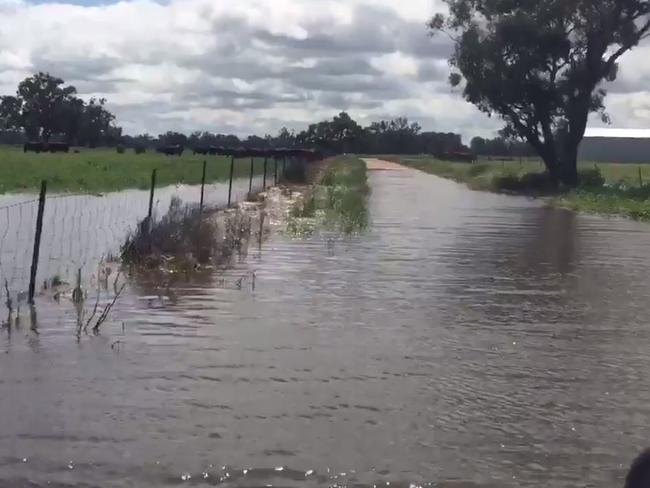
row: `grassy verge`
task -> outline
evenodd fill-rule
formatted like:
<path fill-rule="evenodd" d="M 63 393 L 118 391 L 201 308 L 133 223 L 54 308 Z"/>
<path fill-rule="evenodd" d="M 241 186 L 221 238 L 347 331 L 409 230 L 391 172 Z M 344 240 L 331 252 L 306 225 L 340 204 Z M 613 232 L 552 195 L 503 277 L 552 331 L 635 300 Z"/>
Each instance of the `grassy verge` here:
<path fill-rule="evenodd" d="M 481 161 L 473 165 L 462 163 L 441 161 L 427 157 L 391 156 L 386 158 L 423 171 L 466 184 L 470 189 L 498 192 L 508 192 L 534 196 L 547 196 L 550 204 L 586 212 L 625 216 L 641 220 L 650 221 L 650 165 L 602 163 L 581 162 L 578 168 L 583 180 L 577 189 L 556 189 L 551 187 L 543 175 L 544 168 L 539 160 L 507 161 Z"/>
<path fill-rule="evenodd" d="M 364 230 L 368 224 L 367 197 L 370 191 L 367 179 L 367 169 L 365 163 L 356 157 L 339 157 L 330 162 L 319 183 L 313 186 L 308 196 L 293 209 L 292 216 L 289 222 L 288 231 L 294 235 L 300 235 L 311 234 L 316 228 L 321 227 L 347 234 L 353 234 Z"/>
<path fill-rule="evenodd" d="M 163 186 L 180 183 L 189 184 L 200 184 L 202 175 L 202 161 L 208 160 L 206 176 L 207 182 L 224 181 L 229 178 L 230 164 L 229 158 L 223 157 L 194 155 L 188 150 L 181 157 L 165 156 L 151 151 L 137 156 L 131 149 L 124 154 L 118 154 L 115 149 L 90 149 L 80 148 L 79 153 L 57 154 L 48 154 L 23 153 L 22 148 L 0 146 L 0 193 L 38 191 L 42 180 L 48 180 L 48 190 L 66 192 L 103 192 L 134 188 L 145 189 L 149 187 L 153 169 L 157 169 L 157 186 Z M 235 160 L 235 177 L 248 177 L 250 170 L 250 160 Z M 263 160 L 259 159 L 255 161 L 255 172 L 260 175 L 263 171 Z M 268 172 L 272 173 L 271 163 Z"/>

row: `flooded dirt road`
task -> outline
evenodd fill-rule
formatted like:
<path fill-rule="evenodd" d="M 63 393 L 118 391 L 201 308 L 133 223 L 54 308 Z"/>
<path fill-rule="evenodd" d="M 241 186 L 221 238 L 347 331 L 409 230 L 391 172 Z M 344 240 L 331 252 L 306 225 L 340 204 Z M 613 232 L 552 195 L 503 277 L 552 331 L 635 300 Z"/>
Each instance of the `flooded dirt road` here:
<path fill-rule="evenodd" d="M 74 338 L 74 314 L 52 306 L 39 309 L 38 334 L 24 327 L 2 332 L 0 349 L 0 486 L 101 487 L 221 486 L 375 486 L 512 487 L 620 486 L 628 462 L 650 439 L 650 345 L 648 292 L 650 227 L 629 221 L 578 215 L 524 199 L 475 192 L 431 175 L 408 170 L 371 172 L 370 225 L 367 234 L 343 239 L 327 234 L 300 241 L 277 235 L 232 271 L 168 289 L 145 277 L 135 280 L 99 337 Z"/>

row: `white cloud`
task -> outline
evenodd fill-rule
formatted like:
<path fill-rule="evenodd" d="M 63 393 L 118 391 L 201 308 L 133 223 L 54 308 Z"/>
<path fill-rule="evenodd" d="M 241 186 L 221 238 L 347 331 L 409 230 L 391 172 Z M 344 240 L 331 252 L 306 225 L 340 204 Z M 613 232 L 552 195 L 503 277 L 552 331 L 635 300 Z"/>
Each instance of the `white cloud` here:
<path fill-rule="evenodd" d="M 167 0 L 163 3 L 146 0 L 125 1 L 106 5 L 85 6 L 60 3 L 29 4 L 23 0 L 0 0 L 0 94 L 13 92 L 19 80 L 38 70 L 48 71 L 77 86 L 82 96 L 105 96 L 127 131 L 201 130 L 232 131 L 241 134 L 276 131 L 283 124 L 295 128 L 345 109 L 365 123 L 380 117 L 405 116 L 419 121 L 425 129 L 489 135 L 500 126 L 499 121 L 486 118 L 446 85 L 450 41 L 443 36 L 429 39 L 424 23 L 434 13 L 443 9 L 441 0 Z M 623 59 L 620 78 L 608 100 L 614 120 L 620 126 L 631 127 L 650 122 L 650 101 L 643 85 L 650 75 L 646 47 Z"/>

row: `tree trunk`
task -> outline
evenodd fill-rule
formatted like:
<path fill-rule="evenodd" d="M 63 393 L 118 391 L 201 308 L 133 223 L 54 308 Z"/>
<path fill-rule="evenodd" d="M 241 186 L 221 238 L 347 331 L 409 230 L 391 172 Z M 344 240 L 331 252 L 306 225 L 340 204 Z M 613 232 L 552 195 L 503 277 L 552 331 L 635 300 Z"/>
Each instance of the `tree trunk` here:
<path fill-rule="evenodd" d="M 566 185 L 573 188 L 577 186 L 578 184 L 577 161 L 577 157 L 565 159 L 562 163 L 562 168 L 561 181 Z"/>
<path fill-rule="evenodd" d="M 564 142 L 562 150 L 562 160 L 560 161 L 561 177 L 562 183 L 570 187 L 575 187 L 579 184 L 578 177 L 577 167 L 578 153 L 578 149 L 582 139 L 582 137 L 570 136 Z"/>
<path fill-rule="evenodd" d="M 555 151 L 550 152 L 543 150 L 539 152 L 547 171 L 551 179 L 555 185 L 558 185 L 562 179 L 557 158 L 555 156 Z"/>

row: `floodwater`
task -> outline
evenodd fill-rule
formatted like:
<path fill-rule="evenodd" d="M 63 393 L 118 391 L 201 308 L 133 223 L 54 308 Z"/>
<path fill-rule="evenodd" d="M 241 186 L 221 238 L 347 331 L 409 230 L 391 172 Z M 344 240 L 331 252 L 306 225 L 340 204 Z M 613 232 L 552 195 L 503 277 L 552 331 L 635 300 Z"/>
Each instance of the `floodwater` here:
<path fill-rule="evenodd" d="M 23 326 L 4 333 L 0 343 L 0 486 L 105 487 L 223 486 L 230 487 L 276 486 L 599 487 L 620 486 L 628 463 L 650 438 L 650 345 L 648 293 L 650 226 L 628 221 L 579 215 L 524 199 L 474 192 L 448 181 L 409 170 L 372 172 L 369 206 L 372 222 L 366 234 L 342 239 L 326 234 L 299 241 L 277 235 L 230 272 L 166 290 L 145 278 L 134 281 L 100 336 L 75 337 L 73 314 L 62 314 L 63 305 L 38 309 L 38 334 Z"/>
<path fill-rule="evenodd" d="M 77 275 L 77 270 L 82 269 L 83 281 L 88 281 L 101 261 L 119 254 L 120 247 L 148 213 L 150 190 L 127 190 L 102 194 L 53 194 L 46 197 L 37 278 L 38 289 L 45 282 L 55 277 L 73 283 Z M 38 210 L 38 195 L 28 194 L 0 194 L 0 285 L 4 294 L 5 281 L 13 299 L 26 297 L 34 246 L 35 226 Z M 187 204 L 199 204 L 201 197 L 201 185 L 177 185 L 155 189 L 152 212 L 154 218 L 162 216 L 168 211 L 172 198 L 178 198 Z M 218 182 L 204 186 L 204 204 L 206 208 L 227 206 L 229 183 Z M 246 199 L 249 187 L 249 179 L 234 179 L 231 198 L 234 203 Z M 257 174 L 252 181 L 253 192 L 263 188 L 263 176 Z"/>

